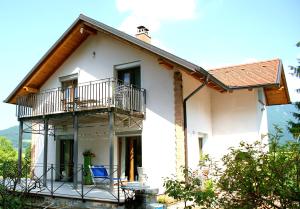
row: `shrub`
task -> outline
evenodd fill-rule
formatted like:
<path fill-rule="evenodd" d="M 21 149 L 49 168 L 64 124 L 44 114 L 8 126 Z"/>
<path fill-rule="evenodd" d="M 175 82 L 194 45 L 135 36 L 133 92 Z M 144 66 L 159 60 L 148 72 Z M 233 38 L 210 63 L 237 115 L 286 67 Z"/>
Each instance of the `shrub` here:
<path fill-rule="evenodd" d="M 265 144 L 258 142 L 251 144 L 242 142 L 238 148 L 232 148 L 229 154 L 228 154 L 223 157 L 224 169 L 218 173 L 219 175 L 219 180 L 217 186 L 221 190 L 221 194 L 219 198 L 219 202 L 222 208 L 241 208 L 245 209 L 249 208 L 300 208 L 300 144 L 296 142 L 290 142 L 284 145 L 278 143 L 280 135 L 276 134 L 275 136 L 271 136 L 271 142 L 269 146 L 269 152 Z"/>
<path fill-rule="evenodd" d="M 169 196 L 179 201 L 184 201 L 185 208 L 190 208 L 194 206 L 194 204 L 201 205 L 208 207 L 211 206 L 215 199 L 215 195 L 213 186 L 212 181 L 208 180 L 209 181 L 204 181 L 201 177 L 200 170 L 194 170 L 182 168 L 183 175 L 187 178 L 184 180 L 179 180 L 174 176 L 171 178 L 165 178 L 164 185 L 165 189 L 166 189 L 165 193 Z M 193 205 L 187 207 L 187 201 L 192 201 Z"/>

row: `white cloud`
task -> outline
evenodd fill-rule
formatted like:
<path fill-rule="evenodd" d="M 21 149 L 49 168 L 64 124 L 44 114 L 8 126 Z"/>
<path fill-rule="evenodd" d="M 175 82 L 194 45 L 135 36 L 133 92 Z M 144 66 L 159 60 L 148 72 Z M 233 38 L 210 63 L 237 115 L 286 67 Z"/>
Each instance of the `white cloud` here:
<path fill-rule="evenodd" d="M 153 32 L 155 32 L 159 30 L 162 21 L 169 21 L 190 20 L 196 18 L 196 0 L 116 0 L 116 5 L 118 10 L 123 13 L 128 12 L 129 14 L 120 25 L 120 29 L 132 35 L 136 33 L 136 26 L 143 25 L 147 27 Z"/>

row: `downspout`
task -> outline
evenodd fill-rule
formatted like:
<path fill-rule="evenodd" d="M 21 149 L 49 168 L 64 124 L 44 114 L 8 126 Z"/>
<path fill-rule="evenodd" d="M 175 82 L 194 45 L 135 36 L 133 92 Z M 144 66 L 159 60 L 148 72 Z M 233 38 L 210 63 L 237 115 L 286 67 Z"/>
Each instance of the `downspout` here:
<path fill-rule="evenodd" d="M 184 126 L 184 147 L 185 165 L 185 169 L 188 169 L 188 154 L 187 137 L 187 114 L 186 105 L 188 100 L 194 95 L 198 92 L 208 83 L 209 76 L 208 74 L 204 83 L 203 83 L 197 88 L 186 97 L 183 101 L 183 108 L 184 122 L 183 120 Z"/>

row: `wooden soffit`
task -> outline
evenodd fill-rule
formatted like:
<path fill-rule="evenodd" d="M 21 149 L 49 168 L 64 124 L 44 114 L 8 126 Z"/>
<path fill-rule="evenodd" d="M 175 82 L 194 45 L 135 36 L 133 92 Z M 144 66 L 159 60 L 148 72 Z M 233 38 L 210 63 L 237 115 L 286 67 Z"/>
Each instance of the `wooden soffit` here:
<path fill-rule="evenodd" d="M 16 97 L 19 96 L 25 95 L 34 91 L 38 91 L 40 88 L 52 74 L 56 72 L 56 71 L 64 62 L 91 34 L 95 34 L 97 33 L 95 29 L 91 28 L 83 23 L 82 21 L 78 21 L 75 26 L 71 26 L 69 30 L 66 33 L 68 34 L 63 34 L 62 38 L 57 41 L 53 46 L 36 65 L 24 80 L 20 84 L 14 93 L 7 102 L 15 104 L 16 102 Z"/>
<path fill-rule="evenodd" d="M 285 76 L 284 73 L 283 69 L 281 72 L 280 84 L 276 86 L 270 87 L 265 87 L 264 90 L 266 98 L 266 101 L 267 105 L 274 105 L 291 104 L 290 99 L 288 91 L 288 89 Z"/>

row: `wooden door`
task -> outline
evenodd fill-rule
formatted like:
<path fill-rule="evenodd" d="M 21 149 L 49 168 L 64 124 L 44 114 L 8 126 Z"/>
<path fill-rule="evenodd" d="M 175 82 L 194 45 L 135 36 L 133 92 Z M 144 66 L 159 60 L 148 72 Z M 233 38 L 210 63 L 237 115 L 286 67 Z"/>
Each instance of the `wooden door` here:
<path fill-rule="evenodd" d="M 118 174 L 119 176 L 126 175 L 129 181 L 133 181 L 137 180 L 137 175 L 138 175 L 137 171 L 137 167 L 141 167 L 142 165 L 142 155 L 141 136 L 133 136 L 129 137 L 119 137 L 118 148 Z M 125 168 L 121 167 L 124 166 Z"/>

